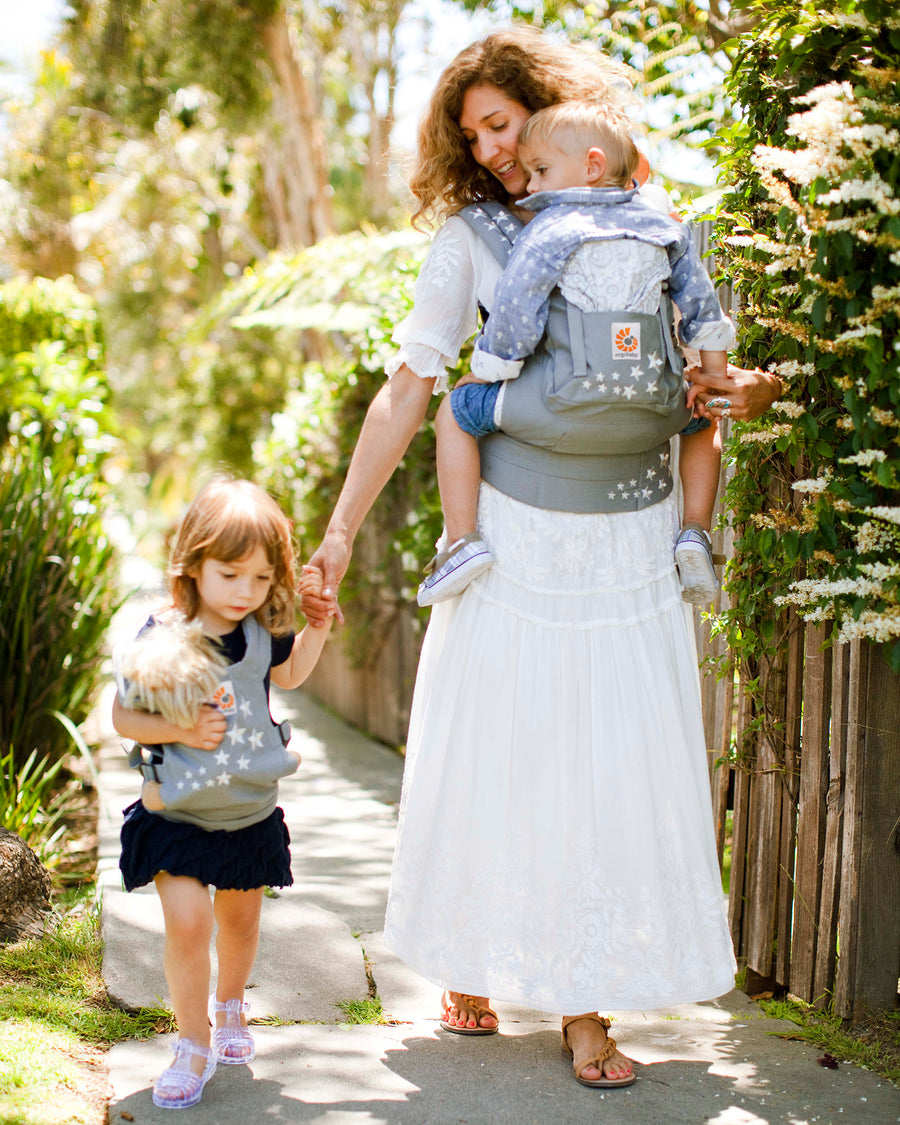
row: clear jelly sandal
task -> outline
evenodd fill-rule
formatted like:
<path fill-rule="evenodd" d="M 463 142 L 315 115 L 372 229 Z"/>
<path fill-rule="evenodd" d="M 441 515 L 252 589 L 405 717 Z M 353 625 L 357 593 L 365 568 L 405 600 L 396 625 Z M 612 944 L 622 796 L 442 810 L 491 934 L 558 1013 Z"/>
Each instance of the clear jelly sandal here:
<path fill-rule="evenodd" d="M 204 1087 L 216 1070 L 216 1058 L 212 1049 L 203 1047 L 186 1038 L 179 1038 L 175 1045 L 175 1058 L 173 1064 L 162 1073 L 154 1085 L 152 1095 L 153 1104 L 161 1108 L 184 1109 L 195 1105 L 200 1101 Z M 191 1066 L 191 1058 L 196 1054 L 207 1059 L 202 1074 L 195 1073 Z"/>
<path fill-rule="evenodd" d="M 224 1002 L 218 1002 L 214 992 L 209 999 L 209 1016 L 212 1027 L 212 1044 L 218 1062 L 227 1065 L 240 1065 L 250 1063 L 255 1057 L 255 1044 L 252 1036 L 247 1027 L 241 1023 L 241 1017 L 249 1012 L 250 1004 L 237 999 L 230 999 Z M 216 1012 L 226 1011 L 226 1021 L 224 1027 L 216 1027 Z"/>

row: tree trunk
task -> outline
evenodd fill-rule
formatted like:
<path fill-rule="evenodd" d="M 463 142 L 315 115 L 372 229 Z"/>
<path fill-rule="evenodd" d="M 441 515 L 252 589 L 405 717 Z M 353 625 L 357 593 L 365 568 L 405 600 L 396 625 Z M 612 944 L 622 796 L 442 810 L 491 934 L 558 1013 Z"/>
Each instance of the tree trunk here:
<path fill-rule="evenodd" d="M 334 232 L 326 149 L 316 110 L 316 105 L 293 43 L 286 9 L 282 7 L 263 31 L 263 40 L 277 83 L 273 96 L 274 127 L 270 143 L 264 147 L 262 156 L 264 180 L 279 249 L 297 249 L 311 245 Z"/>
<path fill-rule="evenodd" d="M 51 882 L 49 873 L 34 853 L 17 834 L 0 827 L 0 942 L 13 942 L 27 938 L 42 936 L 45 928 L 45 915 L 49 911 Z"/>

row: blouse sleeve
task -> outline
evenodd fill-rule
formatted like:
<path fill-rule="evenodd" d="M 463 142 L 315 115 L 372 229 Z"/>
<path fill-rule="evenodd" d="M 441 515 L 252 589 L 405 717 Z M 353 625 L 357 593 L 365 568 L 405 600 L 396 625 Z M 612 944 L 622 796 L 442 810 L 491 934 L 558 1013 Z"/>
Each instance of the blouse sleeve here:
<path fill-rule="evenodd" d="M 410 313 L 396 326 L 392 339 L 400 348 L 385 367 L 389 378 L 405 363 L 418 377 L 436 379 L 435 394 L 447 390 L 446 368 L 456 363 L 463 345 L 477 329 L 479 302 L 489 307 L 500 270 L 480 240 L 462 219 L 452 215 L 436 235 L 420 271 L 414 290 L 414 304 Z"/>

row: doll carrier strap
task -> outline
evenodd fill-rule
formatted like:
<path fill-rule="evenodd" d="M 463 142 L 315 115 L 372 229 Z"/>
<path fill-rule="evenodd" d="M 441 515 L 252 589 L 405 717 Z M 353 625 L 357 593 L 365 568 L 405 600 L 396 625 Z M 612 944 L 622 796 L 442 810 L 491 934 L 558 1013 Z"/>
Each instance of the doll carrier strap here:
<path fill-rule="evenodd" d="M 574 452 L 551 448 L 559 439 L 559 420 L 545 404 L 543 388 L 523 371 L 517 391 L 525 392 L 517 406 L 532 423 L 534 439 L 520 440 L 501 430 L 479 440 L 482 479 L 505 494 L 529 505 L 546 509 L 584 513 L 636 511 L 660 501 L 670 494 L 673 483 L 670 469 L 668 439 L 646 442 L 642 452 Z M 505 267 L 516 238 L 523 225 L 498 202 L 486 201 L 464 207 L 458 214 L 483 241 L 501 266 Z M 583 332 L 579 322 L 580 312 L 559 296 L 560 311 L 569 324 L 569 335 L 575 339 L 575 362 L 584 361 Z M 670 315 L 670 306 L 662 314 Z"/>

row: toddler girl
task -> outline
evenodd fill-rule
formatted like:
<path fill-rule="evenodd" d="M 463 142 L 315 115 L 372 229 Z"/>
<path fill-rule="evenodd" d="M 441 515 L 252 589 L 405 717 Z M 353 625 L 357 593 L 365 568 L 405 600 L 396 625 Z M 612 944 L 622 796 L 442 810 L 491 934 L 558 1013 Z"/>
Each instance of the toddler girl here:
<path fill-rule="evenodd" d="M 322 650 L 329 629 L 308 627 L 294 635 L 295 574 L 290 524 L 270 495 L 246 480 L 217 480 L 204 488 L 189 507 L 176 532 L 167 574 L 172 606 L 150 618 L 126 658 L 143 644 L 153 645 L 130 666 L 143 665 L 148 680 L 160 684 L 193 672 L 193 658 L 179 665 L 177 638 L 187 622 L 199 622 L 219 681 L 207 703 L 176 724 L 163 716 L 159 690 L 145 690 L 153 710 L 140 702 L 142 684 L 121 683 L 113 711 L 114 729 L 144 747 L 142 799 L 125 809 L 120 865 L 127 891 L 154 881 L 162 904 L 165 923 L 165 972 L 179 1033 L 173 1064 L 157 1079 L 152 1094 L 155 1106 L 182 1109 L 197 1103 L 217 1064 L 244 1064 L 255 1058 L 243 995 L 256 954 L 264 887 L 291 885 L 289 837 L 281 808 L 276 807 L 278 779 L 296 770 L 300 756 L 288 750 L 289 727 L 272 722 L 268 702 L 269 682 L 290 690 L 308 677 Z M 210 996 L 210 942 L 214 921 L 217 926 L 218 985 Z M 304 567 L 302 586 L 321 586 L 320 572 Z"/>

